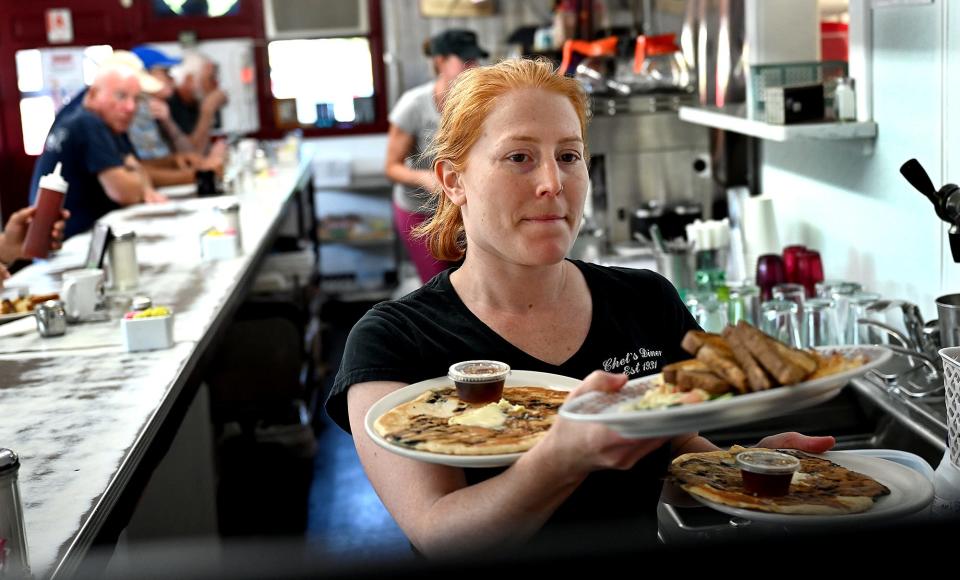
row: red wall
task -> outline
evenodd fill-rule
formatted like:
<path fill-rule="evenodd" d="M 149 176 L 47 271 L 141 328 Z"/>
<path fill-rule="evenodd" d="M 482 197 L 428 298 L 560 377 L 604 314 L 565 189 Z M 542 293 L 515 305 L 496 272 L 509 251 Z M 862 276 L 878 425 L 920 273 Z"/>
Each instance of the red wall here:
<path fill-rule="evenodd" d="M 181 31 L 193 31 L 199 40 L 222 38 L 255 38 L 260 120 L 259 138 L 277 138 L 282 132 L 274 128 L 273 111 L 267 67 L 267 56 L 261 0 L 243 0 L 239 14 L 215 19 L 197 18 L 161 18 L 153 16 L 149 0 L 135 0 L 130 8 L 123 8 L 118 0 L 32 0 L 26 1 L 0 0 L 0 176 L 0 212 L 4 221 L 9 214 L 27 204 L 29 182 L 35 159 L 24 154 L 19 114 L 19 93 L 16 76 L 15 55 L 18 50 L 50 46 L 46 41 L 45 14 L 47 9 L 70 7 L 73 22 L 75 45 L 109 44 L 116 48 L 128 48 L 143 42 L 177 41 Z M 379 1 L 370 1 L 371 36 L 378 123 L 362 129 L 310 129 L 304 132 L 309 136 L 382 132 L 386 131 L 386 102 L 382 54 L 383 44 Z"/>

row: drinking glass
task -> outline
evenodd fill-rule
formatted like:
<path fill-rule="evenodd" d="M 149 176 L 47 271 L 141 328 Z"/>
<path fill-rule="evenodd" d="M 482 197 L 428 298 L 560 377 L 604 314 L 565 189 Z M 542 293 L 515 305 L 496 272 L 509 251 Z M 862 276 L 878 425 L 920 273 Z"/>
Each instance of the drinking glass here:
<path fill-rule="evenodd" d="M 801 284 L 793 283 L 785 283 L 776 285 L 772 289 L 772 297 L 775 299 L 787 300 L 796 303 L 801 311 L 803 307 L 805 298 L 805 289 Z"/>
<path fill-rule="evenodd" d="M 834 300 L 837 317 L 838 328 L 844 333 L 843 337 L 846 341 L 847 316 L 849 297 L 855 293 L 862 291 L 862 287 L 859 283 L 835 280 L 829 280 L 815 284 L 816 294 L 818 297 L 827 298 Z"/>
<path fill-rule="evenodd" d="M 727 324 L 727 310 L 725 304 L 718 300 L 716 296 L 711 293 L 702 295 L 698 300 L 694 308 L 694 317 L 697 322 L 704 331 L 714 333 L 721 333 Z"/>
<path fill-rule="evenodd" d="M 840 344 L 836 313 L 833 300 L 824 298 L 811 298 L 804 303 L 804 336 L 803 347 L 808 348 Z"/>
<path fill-rule="evenodd" d="M 784 248 L 783 253 L 783 258 L 785 273 L 785 281 L 791 283 L 799 282 L 799 258 L 807 251 L 805 246 L 801 245 L 792 245 Z"/>
<path fill-rule="evenodd" d="M 816 296 L 815 289 L 815 285 L 824 280 L 822 260 L 819 252 L 808 250 L 798 256 L 797 271 L 798 283 L 802 284 L 805 288 L 807 297 L 812 297 Z"/>
<path fill-rule="evenodd" d="M 798 349 L 801 345 L 801 336 L 798 317 L 799 308 L 795 302 L 774 299 L 763 303 L 761 307 L 761 330 L 773 338 Z"/>
<path fill-rule="evenodd" d="M 846 327 L 846 335 L 845 339 L 848 344 L 862 345 L 865 344 L 877 344 L 882 342 L 873 337 L 870 326 L 859 323 L 859 319 L 865 319 L 869 318 L 867 308 L 876 301 L 880 299 L 880 295 L 872 292 L 856 292 L 849 296 Z"/>
<path fill-rule="evenodd" d="M 728 319 L 729 323 L 736 325 L 741 319 L 755 326 L 759 324 L 760 302 L 760 291 L 759 287 L 749 282 L 742 282 L 738 284 L 731 284 L 729 288 Z"/>
<path fill-rule="evenodd" d="M 786 282 L 785 272 L 783 260 L 781 256 L 777 254 L 764 254 L 759 257 L 757 261 L 756 276 L 756 282 L 761 290 L 761 298 L 764 300 L 770 300 L 773 286 Z"/>

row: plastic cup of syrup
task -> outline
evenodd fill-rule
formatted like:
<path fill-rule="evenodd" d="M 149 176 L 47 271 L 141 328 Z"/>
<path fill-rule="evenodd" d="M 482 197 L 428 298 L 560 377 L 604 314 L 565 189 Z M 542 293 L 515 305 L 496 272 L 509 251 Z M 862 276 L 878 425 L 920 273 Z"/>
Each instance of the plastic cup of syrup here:
<path fill-rule="evenodd" d="M 449 367 L 448 376 L 456 385 L 458 397 L 465 402 L 474 403 L 487 403 L 499 401 L 502 395 L 506 377 L 510 372 L 510 367 L 506 364 L 498 361 L 488 360 L 471 360 L 453 364 Z"/>
<path fill-rule="evenodd" d="M 794 473 L 800 466 L 800 461 L 791 455 L 774 451 L 766 451 L 758 450 L 741 452 L 736 457 L 736 462 L 741 471 L 744 488 L 747 492 L 759 496 L 769 497 L 786 495 L 789 491 L 790 484 Z"/>

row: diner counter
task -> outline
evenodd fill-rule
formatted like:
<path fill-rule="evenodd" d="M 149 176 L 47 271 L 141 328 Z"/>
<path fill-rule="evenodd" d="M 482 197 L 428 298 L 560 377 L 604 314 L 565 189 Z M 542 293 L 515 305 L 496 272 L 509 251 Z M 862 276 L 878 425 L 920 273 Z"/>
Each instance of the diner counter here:
<path fill-rule="evenodd" d="M 126 207 L 103 218 L 112 225 L 134 229 L 138 235 L 137 253 L 141 271 L 138 294 L 150 296 L 157 305 L 169 305 L 174 312 L 174 346 L 166 350 L 126 353 L 122 344 L 119 309 L 112 312 L 110 321 L 70 325 L 63 337 L 40 338 L 32 316 L 0 327 L 0 445 L 18 452 L 21 462 L 19 477 L 31 570 L 36 577 L 69 576 L 79 563 L 160 428 L 211 340 L 221 331 L 244 296 L 281 223 L 289 201 L 309 179 L 313 148 L 305 145 L 298 166 L 273 169 L 269 175 L 247 181 L 247 189 L 229 197 L 179 199 L 163 205 Z M 244 253 L 237 258 L 208 262 L 200 259 L 199 232 L 215 224 L 213 208 L 233 198 L 239 202 Z M 9 280 L 7 286 L 28 286 L 33 293 L 59 289 L 61 272 L 82 266 L 89 245 L 90 233 L 71 238 L 51 260 L 29 266 Z"/>

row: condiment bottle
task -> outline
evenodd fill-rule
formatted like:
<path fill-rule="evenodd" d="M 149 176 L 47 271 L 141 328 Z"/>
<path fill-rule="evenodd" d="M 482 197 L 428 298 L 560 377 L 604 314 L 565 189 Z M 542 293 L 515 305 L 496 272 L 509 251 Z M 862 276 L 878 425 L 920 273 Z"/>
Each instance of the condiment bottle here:
<path fill-rule="evenodd" d="M 35 205 L 37 209 L 29 226 L 22 248 L 23 256 L 29 258 L 47 258 L 50 248 L 50 236 L 54 223 L 60 219 L 61 211 L 69 185 L 61 176 L 62 163 L 58 162 L 55 167 L 53 173 L 42 176 L 39 181 L 39 187 Z"/>
<path fill-rule="evenodd" d="M 138 284 L 139 268 L 136 253 L 136 234 L 132 231 L 126 231 L 115 236 L 111 242 L 109 249 L 112 287 L 121 291 L 135 289 Z"/>
<path fill-rule="evenodd" d="M 30 576 L 23 512 L 18 483 L 19 458 L 13 451 L 0 447 L 0 576 L 7 578 L 21 578 Z"/>
<path fill-rule="evenodd" d="M 837 121 L 842 121 L 847 122 L 856 120 L 856 101 L 854 80 L 849 77 L 838 78 L 834 100 L 835 106 L 835 113 Z"/>

